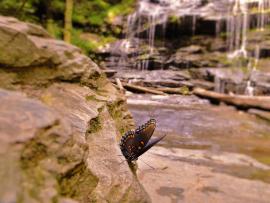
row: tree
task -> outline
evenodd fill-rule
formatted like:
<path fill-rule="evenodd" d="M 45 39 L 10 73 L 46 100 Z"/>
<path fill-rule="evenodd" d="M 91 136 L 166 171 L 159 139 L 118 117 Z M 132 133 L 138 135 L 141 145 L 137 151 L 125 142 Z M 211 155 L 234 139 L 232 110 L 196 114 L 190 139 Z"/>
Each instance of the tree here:
<path fill-rule="evenodd" d="M 64 35 L 64 41 L 70 43 L 71 41 L 72 24 L 72 20 L 73 6 L 73 0 L 66 0 L 65 14 L 65 18 Z"/>

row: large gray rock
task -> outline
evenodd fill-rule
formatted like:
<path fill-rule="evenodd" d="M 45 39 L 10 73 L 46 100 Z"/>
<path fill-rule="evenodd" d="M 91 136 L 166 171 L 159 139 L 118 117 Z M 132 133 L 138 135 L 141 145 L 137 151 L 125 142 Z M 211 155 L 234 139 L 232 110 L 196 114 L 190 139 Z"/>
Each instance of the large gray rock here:
<path fill-rule="evenodd" d="M 0 175 L 2 182 L 0 189 L 0 202 L 8 203 L 15 202 L 62 202 L 150 202 L 149 197 L 125 161 L 121 164 L 123 158 L 118 157 L 121 153 L 118 144 L 120 137 L 126 130 L 133 128 L 134 124 L 130 114 L 127 110 L 124 96 L 120 94 L 114 86 L 104 76 L 98 66 L 80 52 L 78 48 L 58 40 L 52 39 L 45 30 L 37 26 L 21 22 L 13 18 L 0 17 L 0 46 L 1 50 L 0 57 L 0 87 L 16 90 L 12 92 L 0 89 Z"/>
<path fill-rule="evenodd" d="M 1 143 L 0 160 L 1 172 L 0 174 L 2 181 L 0 188 L 0 202 L 16 202 L 20 200 L 23 202 L 38 202 L 36 201 L 52 202 L 57 193 L 57 188 L 58 184 L 56 178 L 53 173 L 48 167 L 55 170 L 57 167 L 60 176 L 60 169 L 64 172 L 72 168 L 83 160 L 83 154 L 85 150 L 83 147 L 77 145 L 78 151 L 81 156 L 76 155 L 77 161 L 71 157 L 74 155 L 71 149 L 75 144 L 74 142 L 70 143 L 70 153 L 63 154 L 67 146 L 66 144 L 71 138 L 71 128 L 61 122 L 59 117 L 50 109 L 37 100 L 28 99 L 23 94 L 0 90 L 0 137 Z M 69 159 L 69 162 L 63 165 L 59 162 L 62 159 Z M 53 163 L 58 165 L 52 167 Z"/>
<path fill-rule="evenodd" d="M 30 24 L 20 22 L 14 18 L 6 17 L 0 17 L 0 43 L 1 47 L 0 62 L 1 64 L 10 65 L 15 67 L 22 66 L 28 66 L 34 63 L 41 58 L 41 54 L 37 47 L 36 47 L 34 42 L 30 40 L 28 36 L 32 35 L 36 35 L 42 37 L 49 38 L 49 35 L 40 27 Z"/>
<path fill-rule="evenodd" d="M 221 54 L 217 52 L 209 53 L 206 52 L 203 47 L 193 45 L 185 47 L 184 47 L 177 50 L 176 53 L 171 56 L 167 62 L 167 66 L 171 65 L 178 68 L 192 68 L 211 67 L 215 67 L 219 64 L 221 65 L 219 58 Z"/>
<path fill-rule="evenodd" d="M 145 193 L 146 199 L 142 198 L 143 191 L 140 185 L 134 178 L 133 174 L 127 168 L 126 164 L 121 164 L 121 159 L 117 156 L 121 153 L 118 144 L 117 135 L 119 133 L 113 119 L 110 114 L 109 107 L 106 100 L 110 100 L 111 103 L 117 102 L 117 91 L 114 95 L 110 95 L 113 90 L 111 90 L 109 94 L 101 96 L 87 87 L 82 87 L 72 84 L 63 84 L 65 83 L 51 86 L 47 90 L 42 92 L 40 96 L 42 100 L 54 109 L 57 113 L 65 118 L 72 128 L 72 131 L 78 141 L 84 143 L 85 141 L 89 148 L 88 154 L 85 160 L 86 166 L 96 178 L 97 182 L 96 186 L 90 195 L 93 197 L 76 197 L 83 201 L 87 198 L 92 201 L 104 202 L 106 200 L 112 202 L 122 202 L 125 197 L 130 201 L 147 201 L 147 196 Z M 107 85 L 107 91 L 110 85 L 111 86 L 109 82 Z M 129 188 L 134 188 L 130 192 Z M 67 193 L 68 197 L 71 194 Z"/>
<path fill-rule="evenodd" d="M 39 77 L 38 80 L 42 79 L 51 80 L 55 79 L 64 80 L 84 80 L 89 78 L 93 74 L 99 73 L 99 70 L 96 64 L 92 62 L 89 58 L 81 54 L 81 50 L 74 46 L 52 38 L 49 35 L 45 30 L 38 26 L 26 23 L 23 23 L 13 18 L 5 17 L 0 16 L 0 66 L 10 69 L 11 68 L 20 68 L 19 71 L 23 71 L 27 70 L 31 72 L 31 76 Z M 24 78 L 28 80 L 30 78 L 25 78 L 25 73 Z M 39 67 L 38 69 L 34 67 Z"/>

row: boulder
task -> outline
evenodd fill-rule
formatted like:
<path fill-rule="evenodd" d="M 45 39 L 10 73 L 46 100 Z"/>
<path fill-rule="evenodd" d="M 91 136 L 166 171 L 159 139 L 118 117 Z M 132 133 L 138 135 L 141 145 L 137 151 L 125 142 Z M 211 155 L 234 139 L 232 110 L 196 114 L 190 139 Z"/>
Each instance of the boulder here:
<path fill-rule="evenodd" d="M 60 117 L 47 107 L 37 100 L 29 99 L 26 96 L 19 93 L 7 91 L 0 89 L 0 129 L 1 149 L 0 154 L 1 178 L 3 182 L 0 187 L 0 202 L 16 202 L 19 200 L 23 202 L 37 202 L 42 201 L 51 203 L 57 194 L 57 190 L 58 182 L 54 174 L 57 170 L 58 176 L 62 172 L 66 172 L 74 167 L 83 160 L 85 151 L 83 147 L 71 142 L 68 148 L 67 144 L 72 135 L 71 128 L 60 121 Z M 62 160 L 69 160 L 65 165 L 59 162 Z M 74 153 L 79 153 L 74 157 Z M 70 149 L 69 153 L 65 152 Z"/>
<path fill-rule="evenodd" d="M 134 128 L 134 123 L 131 116 L 126 107 L 125 97 L 113 86 L 95 63 L 90 59 L 82 54 L 79 48 L 51 38 L 47 32 L 40 27 L 30 24 L 21 22 L 13 18 L 0 17 L 0 45 L 1 49 L 0 58 L 0 118 L 0 175 L 2 182 L 0 189 L 0 202 L 72 202 L 150 202 L 149 197 L 126 162 L 122 162 L 123 157 L 118 157 L 121 153 L 118 143 L 122 134 L 129 129 Z M 7 88 L 16 91 L 3 90 Z"/>
<path fill-rule="evenodd" d="M 38 81 L 43 80 L 50 80 L 54 79 L 65 80 L 77 80 L 89 78 L 91 74 L 95 74 L 100 73 L 100 71 L 96 64 L 93 63 L 91 59 L 81 54 L 81 50 L 73 45 L 67 44 L 62 41 L 56 40 L 50 37 L 46 31 L 40 27 L 35 25 L 21 22 L 14 18 L 4 17 L 0 16 L 0 67 L 7 68 L 5 69 L 17 68 L 21 71 L 28 71 L 37 78 L 38 77 Z"/>
<path fill-rule="evenodd" d="M 210 53 L 205 50 L 205 47 L 204 47 L 192 45 L 191 46 L 183 47 L 179 49 L 167 60 L 166 65 L 167 66 L 171 66 L 176 67 L 180 69 L 195 68 L 210 67 L 225 66 L 224 61 L 220 60 L 223 56 L 223 54 L 219 52 L 212 52 Z"/>

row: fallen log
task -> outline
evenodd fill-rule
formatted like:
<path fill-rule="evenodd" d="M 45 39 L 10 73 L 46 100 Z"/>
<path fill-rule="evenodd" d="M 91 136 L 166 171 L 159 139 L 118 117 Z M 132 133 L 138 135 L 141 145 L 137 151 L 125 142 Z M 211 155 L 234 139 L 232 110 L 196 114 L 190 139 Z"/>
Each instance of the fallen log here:
<path fill-rule="evenodd" d="M 215 92 L 206 90 L 201 88 L 195 88 L 193 91 L 194 94 L 201 97 L 220 102 L 224 102 L 224 103 L 236 106 L 240 108 L 248 109 L 250 108 L 254 108 L 266 110 L 270 111 L 270 97 L 268 96 L 255 96 L 235 95 L 229 95 Z"/>
<path fill-rule="evenodd" d="M 256 109 L 249 109 L 248 112 L 249 113 L 257 116 L 258 117 L 267 121 L 270 121 L 270 112 L 260 110 Z"/>
<path fill-rule="evenodd" d="M 148 88 L 136 85 L 130 84 L 126 84 L 128 83 L 122 85 L 126 88 L 124 89 L 126 89 L 132 92 L 136 91 L 134 92 L 148 93 L 158 95 L 168 95 L 166 94 L 165 93 L 161 91 Z"/>
<path fill-rule="evenodd" d="M 186 95 L 190 95 L 191 93 L 188 87 L 184 86 L 179 88 L 161 87 L 156 89 L 159 91 L 161 91 L 168 94 L 175 94 Z"/>

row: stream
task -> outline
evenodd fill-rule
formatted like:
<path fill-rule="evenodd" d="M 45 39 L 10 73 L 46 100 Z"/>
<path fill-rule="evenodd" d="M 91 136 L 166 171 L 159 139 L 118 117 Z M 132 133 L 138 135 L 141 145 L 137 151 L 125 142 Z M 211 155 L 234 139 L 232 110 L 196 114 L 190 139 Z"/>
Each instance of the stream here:
<path fill-rule="evenodd" d="M 165 96 L 133 95 L 128 98 L 129 108 L 133 115 L 138 126 L 153 116 L 157 121 L 157 126 L 154 136 L 160 136 L 163 134 L 167 134 L 165 139 L 138 159 L 138 178 L 146 189 L 154 203 L 176 202 L 269 202 L 270 194 L 270 161 L 269 157 L 270 151 L 270 124 L 244 112 L 240 111 L 228 106 L 214 106 L 205 101 L 192 96 L 188 97 L 174 96 L 167 97 Z"/>

